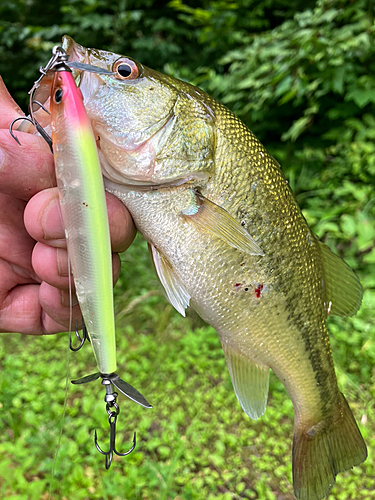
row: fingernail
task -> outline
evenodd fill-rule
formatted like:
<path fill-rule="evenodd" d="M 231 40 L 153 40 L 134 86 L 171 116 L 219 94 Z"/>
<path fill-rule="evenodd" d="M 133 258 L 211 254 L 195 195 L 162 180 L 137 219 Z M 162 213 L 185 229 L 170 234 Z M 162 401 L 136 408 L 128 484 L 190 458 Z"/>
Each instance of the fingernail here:
<path fill-rule="evenodd" d="M 63 290 L 61 295 L 62 299 L 61 302 L 63 306 L 68 307 L 74 307 L 74 306 L 78 305 L 78 300 L 75 294 L 70 294 L 70 292 L 65 290 Z"/>
<path fill-rule="evenodd" d="M 63 277 L 67 277 L 70 275 L 69 270 L 67 254 L 66 250 L 57 248 L 56 250 L 57 252 L 57 262 L 58 272 L 59 276 Z"/>
<path fill-rule="evenodd" d="M 42 224 L 44 235 L 44 240 L 60 239 L 64 239 L 65 236 L 62 222 L 61 213 L 58 201 L 54 199 L 47 205 L 42 216 Z"/>

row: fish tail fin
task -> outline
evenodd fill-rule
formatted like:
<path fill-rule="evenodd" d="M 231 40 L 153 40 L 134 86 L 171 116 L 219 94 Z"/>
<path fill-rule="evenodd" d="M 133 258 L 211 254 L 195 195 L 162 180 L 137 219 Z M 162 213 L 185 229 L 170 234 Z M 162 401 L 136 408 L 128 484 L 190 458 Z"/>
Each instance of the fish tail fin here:
<path fill-rule="evenodd" d="M 352 413 L 344 396 L 340 393 L 340 399 L 332 418 L 320 422 L 310 428 L 303 428 L 297 424 L 295 428 L 293 443 L 293 476 L 294 494 L 298 500 L 320 500 L 326 497 L 334 484 L 336 475 L 363 462 L 367 456 L 367 449 Z"/>

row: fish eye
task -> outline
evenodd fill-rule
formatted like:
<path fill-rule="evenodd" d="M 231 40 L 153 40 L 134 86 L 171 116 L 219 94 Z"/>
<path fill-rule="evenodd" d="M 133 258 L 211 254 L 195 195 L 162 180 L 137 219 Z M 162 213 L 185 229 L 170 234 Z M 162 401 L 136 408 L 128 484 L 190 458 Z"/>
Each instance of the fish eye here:
<path fill-rule="evenodd" d="M 60 88 L 58 88 L 55 93 L 54 98 L 55 101 L 58 105 L 61 101 L 63 96 L 63 90 Z"/>
<path fill-rule="evenodd" d="M 114 63 L 113 70 L 117 79 L 122 80 L 129 80 L 136 79 L 139 75 L 139 70 L 135 62 L 127 58 L 122 58 Z"/>

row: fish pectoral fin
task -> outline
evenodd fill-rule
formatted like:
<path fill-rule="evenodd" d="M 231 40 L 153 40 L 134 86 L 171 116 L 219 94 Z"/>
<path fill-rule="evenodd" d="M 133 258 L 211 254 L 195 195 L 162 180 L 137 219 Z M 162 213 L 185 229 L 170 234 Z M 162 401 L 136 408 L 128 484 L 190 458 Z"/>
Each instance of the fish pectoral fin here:
<path fill-rule="evenodd" d="M 231 246 L 251 255 L 265 255 L 262 250 L 246 230 L 242 227 L 240 223 L 229 214 L 226 210 L 207 199 L 195 190 L 191 190 L 192 194 L 192 204 L 180 213 L 186 219 L 196 224 L 200 229 L 208 231 L 212 233 L 217 237 L 223 240 Z"/>
<path fill-rule="evenodd" d="M 171 265 L 164 255 L 157 250 L 154 245 L 149 243 L 149 249 L 152 260 L 158 277 L 165 290 L 168 299 L 172 306 L 183 316 L 185 316 L 185 310 L 189 305 L 190 299 L 191 297 L 187 290 L 175 273 Z"/>
<path fill-rule="evenodd" d="M 327 296 L 329 310 L 330 314 L 343 317 L 355 315 L 361 305 L 363 292 L 362 287 L 358 278 L 354 271 L 339 257 L 332 252 L 326 245 L 320 242 L 320 247 L 322 254 L 325 279 L 325 285 Z"/>
<path fill-rule="evenodd" d="M 263 415 L 265 411 L 267 403 L 269 384 L 269 368 L 259 364 L 242 355 L 236 350 L 230 346 L 223 344 L 226 361 L 236 396 L 246 414 L 252 419 L 257 419 Z"/>

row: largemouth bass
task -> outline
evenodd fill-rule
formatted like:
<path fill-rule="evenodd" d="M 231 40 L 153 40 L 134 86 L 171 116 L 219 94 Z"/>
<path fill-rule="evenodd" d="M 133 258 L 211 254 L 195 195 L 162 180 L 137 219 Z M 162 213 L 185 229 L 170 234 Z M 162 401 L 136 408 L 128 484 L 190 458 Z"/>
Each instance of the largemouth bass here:
<path fill-rule="evenodd" d="M 293 476 L 295 497 L 302 500 L 317 500 L 326 496 L 334 483 L 336 474 L 364 461 L 367 454 L 366 447 L 346 400 L 338 389 L 326 325 L 327 314 L 343 316 L 355 314 L 361 304 L 362 288 L 354 272 L 312 234 L 301 213 L 280 167 L 246 126 L 225 107 L 197 88 L 147 68 L 130 58 L 97 49 L 86 49 L 65 36 L 64 45 L 72 60 L 90 64 L 113 71 L 113 76 L 83 73 L 79 75 L 84 104 L 99 144 L 99 153 L 106 189 L 121 199 L 131 213 L 138 229 L 149 243 L 156 270 L 170 303 L 183 315 L 190 304 L 219 334 L 235 392 L 244 411 L 253 419 L 260 418 L 266 407 L 270 367 L 286 387 L 295 409 L 293 452 Z"/>

